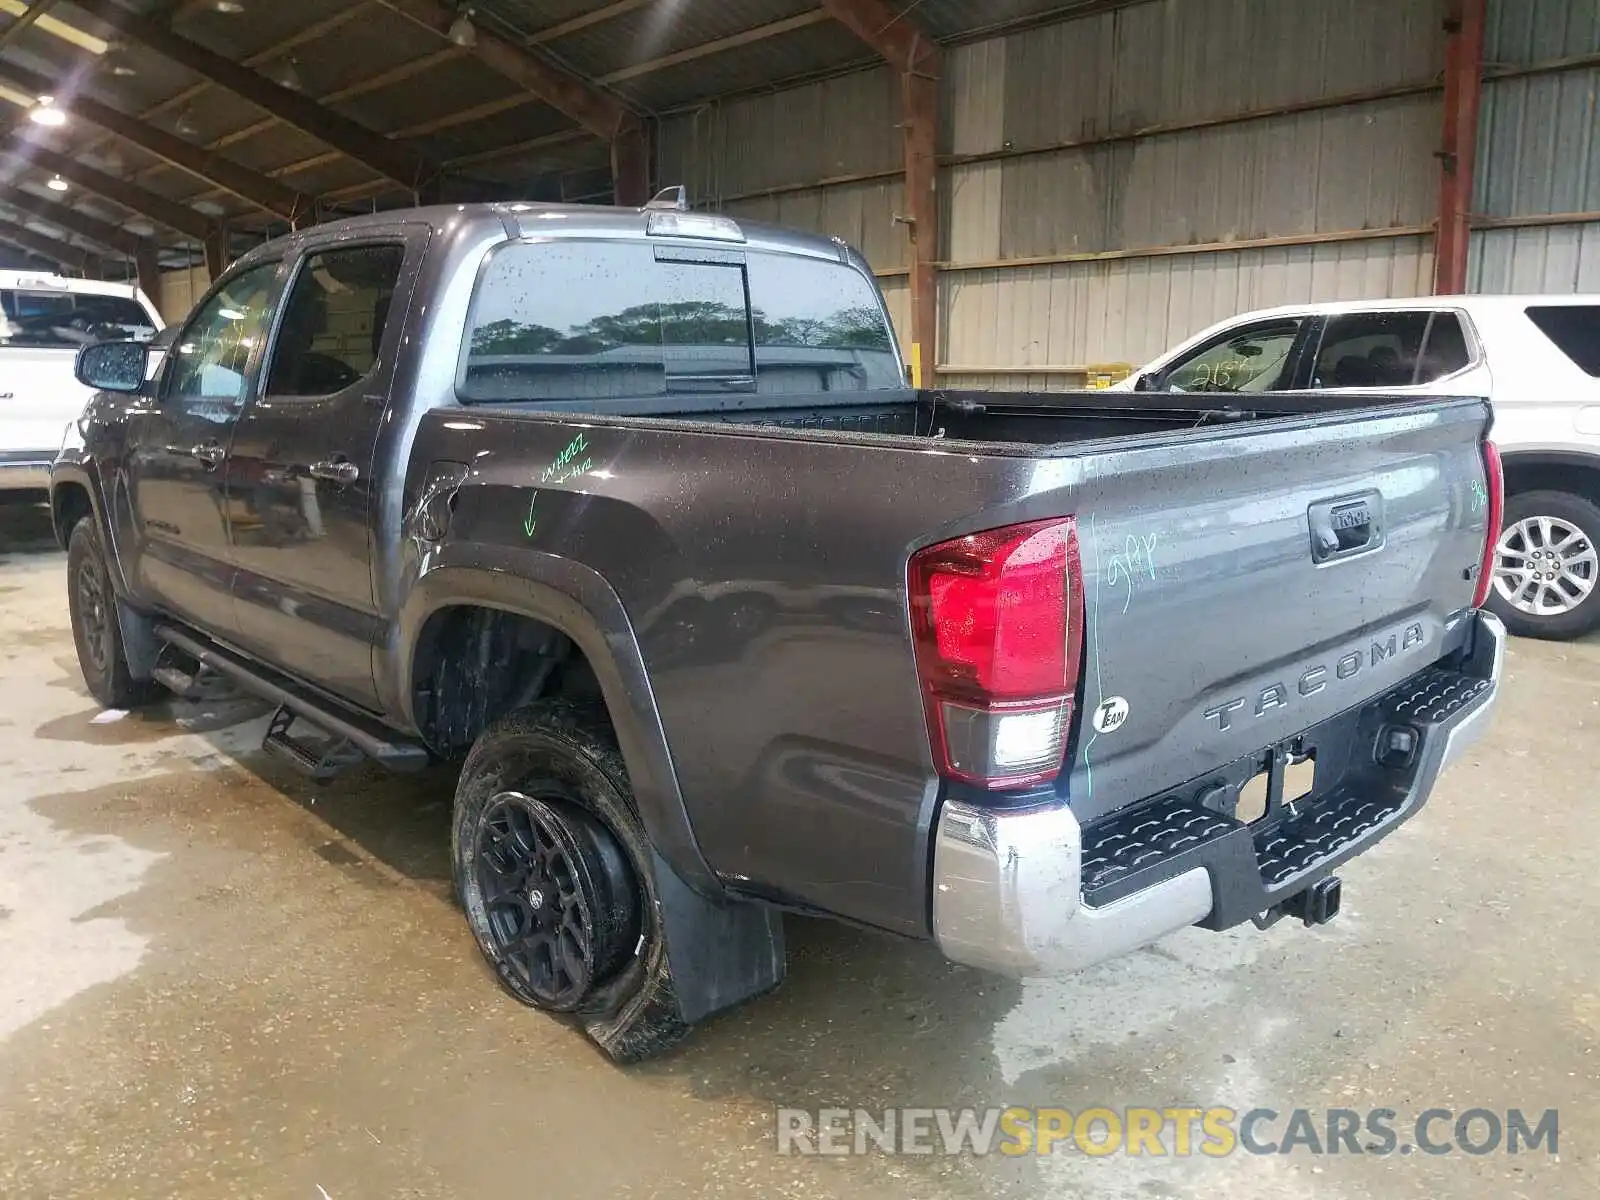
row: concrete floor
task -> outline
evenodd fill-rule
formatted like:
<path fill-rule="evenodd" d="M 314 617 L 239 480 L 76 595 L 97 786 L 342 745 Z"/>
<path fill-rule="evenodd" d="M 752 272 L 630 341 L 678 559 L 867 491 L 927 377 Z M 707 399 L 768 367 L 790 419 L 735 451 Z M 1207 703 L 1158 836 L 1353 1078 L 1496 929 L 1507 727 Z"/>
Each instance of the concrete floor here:
<path fill-rule="evenodd" d="M 790 920 L 791 976 L 779 993 L 716 1021 L 667 1058 L 626 1072 L 609 1065 L 575 1031 L 509 1001 L 496 989 L 447 893 L 450 774 L 404 779 L 369 773 L 311 786 L 256 752 L 265 713 L 249 701 L 173 706 L 103 724 L 78 675 L 65 613 L 64 564 L 39 513 L 0 509 L 0 775 L 12 782 L 0 796 L 0 1196 L 135 1197 L 770 1196 L 1255 1198 L 1592 1197 L 1600 1193 L 1600 893 L 1591 864 L 1600 846 L 1600 803 L 1592 780 L 1600 717 L 1600 645 L 1516 644 L 1493 736 L 1450 775 L 1424 815 L 1345 871 L 1345 913 L 1328 928 L 1188 934 L 1071 980 L 1020 985 L 947 965 L 931 950 L 820 922 Z M 773 1149 L 774 1106 L 1185 1105 L 1239 1108 L 1560 1108 L 1560 1156 L 1114 1158 L 778 1158 Z"/>

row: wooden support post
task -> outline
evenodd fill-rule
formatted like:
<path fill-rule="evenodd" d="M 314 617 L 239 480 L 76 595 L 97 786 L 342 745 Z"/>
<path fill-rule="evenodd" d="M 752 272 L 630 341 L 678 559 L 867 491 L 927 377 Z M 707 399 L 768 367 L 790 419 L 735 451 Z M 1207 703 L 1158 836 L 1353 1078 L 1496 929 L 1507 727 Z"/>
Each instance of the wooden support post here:
<path fill-rule="evenodd" d="M 1467 289 L 1479 115 L 1482 95 L 1486 0 L 1454 0 L 1445 27 L 1447 33 L 1443 104 L 1444 122 L 1442 142 L 1438 156 L 1440 165 L 1438 230 L 1435 248 L 1435 291 L 1440 294 L 1459 294 Z"/>
<path fill-rule="evenodd" d="M 629 118 L 612 140 L 612 173 L 615 205 L 628 207 L 642 207 L 650 198 L 650 143 L 647 126 L 636 118 Z"/>
<path fill-rule="evenodd" d="M 135 263 L 139 287 L 157 310 L 161 310 L 163 299 L 162 289 L 163 283 L 156 247 L 148 243 L 140 246 L 135 255 Z"/>
<path fill-rule="evenodd" d="M 883 0 L 822 0 L 822 8 L 880 55 L 901 77 L 901 123 L 904 139 L 904 173 L 907 211 L 902 215 L 909 228 L 909 275 L 912 316 L 912 373 L 915 386 L 934 387 L 937 360 L 939 227 L 937 180 L 939 50 L 903 11 L 897 11 Z"/>
<path fill-rule="evenodd" d="M 912 367 L 915 387 L 935 387 L 937 354 L 939 229 L 937 194 L 937 138 L 938 78 L 918 71 L 906 71 L 902 77 L 905 187 L 910 229 L 909 252 L 909 282 L 912 316 Z"/>
<path fill-rule="evenodd" d="M 203 243 L 206 266 L 209 278 L 214 281 L 225 271 L 229 263 L 227 234 L 225 228 L 219 226 L 206 236 Z"/>

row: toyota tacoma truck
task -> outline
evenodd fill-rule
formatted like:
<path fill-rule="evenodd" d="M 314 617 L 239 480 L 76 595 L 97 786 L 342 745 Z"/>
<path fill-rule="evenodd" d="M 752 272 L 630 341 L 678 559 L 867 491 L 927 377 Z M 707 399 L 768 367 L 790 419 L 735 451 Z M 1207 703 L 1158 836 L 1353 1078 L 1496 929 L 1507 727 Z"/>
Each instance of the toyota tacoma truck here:
<path fill-rule="evenodd" d="M 1419 812 L 1443 770 L 1485 726 L 1501 674 L 1503 626 L 1482 610 L 1503 488 L 1481 397 L 964 393 L 910 388 L 880 292 L 861 257 L 842 243 L 697 213 L 667 198 L 640 210 L 515 204 L 424 209 L 322 224 L 252 250 L 216 281 L 158 362 L 136 342 L 85 347 L 77 372 L 98 394 L 68 438 L 50 476 L 55 530 L 68 552 L 68 601 L 83 677 L 99 702 L 123 708 L 224 677 L 276 704 L 264 748 L 321 777 L 366 757 L 401 771 L 460 759 L 452 828 L 456 893 L 484 957 L 516 999 L 571 1019 L 618 1061 L 643 1058 L 712 1014 L 776 986 L 784 975 L 783 911 L 825 915 L 935 944 L 953 961 L 1017 975 L 1074 971 L 1187 927 L 1327 921 L 1339 910 L 1338 867 Z"/>

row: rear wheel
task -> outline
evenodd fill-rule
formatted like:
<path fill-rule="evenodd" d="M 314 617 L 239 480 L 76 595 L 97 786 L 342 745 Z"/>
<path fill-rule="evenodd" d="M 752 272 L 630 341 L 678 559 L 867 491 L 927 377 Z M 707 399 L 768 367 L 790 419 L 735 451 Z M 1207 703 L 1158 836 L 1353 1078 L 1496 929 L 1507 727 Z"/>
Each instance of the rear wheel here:
<path fill-rule="evenodd" d="M 1600 626 L 1600 507 L 1581 497 L 1558 491 L 1533 491 L 1508 497 L 1496 557 L 1489 606 L 1516 635 L 1558 640 L 1577 638 Z"/>
<path fill-rule="evenodd" d="M 480 949 L 506 990 L 523 1003 L 555 1013 L 574 1014 L 594 1041 L 620 1062 L 638 1061 L 671 1045 L 686 1033 L 675 1002 L 653 877 L 650 844 L 633 807 L 625 769 L 602 709 L 565 700 L 551 700 L 511 713 L 479 737 L 465 763 L 456 794 L 452 853 L 457 893 Z"/>
<path fill-rule="evenodd" d="M 636 881 L 616 841 L 601 824 L 572 803 L 557 787 L 542 787 L 543 796 L 507 789 L 491 795 L 475 828 L 472 880 L 482 907 L 484 937 L 490 959 L 503 967 L 511 990 L 538 1007 L 565 1013 L 577 1009 L 596 985 L 613 977 L 637 942 L 639 924 Z"/>
<path fill-rule="evenodd" d="M 93 516 L 85 516 L 74 526 L 68 541 L 68 590 L 69 614 L 81 672 L 91 695 L 105 707 L 127 709 L 151 703 L 161 698 L 164 690 L 152 681 L 134 681 L 129 670 L 117 615 L 116 599 Z"/>

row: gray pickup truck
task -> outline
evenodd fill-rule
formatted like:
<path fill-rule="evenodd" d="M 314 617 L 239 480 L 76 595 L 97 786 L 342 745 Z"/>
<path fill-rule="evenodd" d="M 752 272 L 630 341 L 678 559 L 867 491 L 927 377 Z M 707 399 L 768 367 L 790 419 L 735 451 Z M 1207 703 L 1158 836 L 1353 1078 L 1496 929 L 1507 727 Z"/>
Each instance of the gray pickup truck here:
<path fill-rule="evenodd" d="M 461 758 L 452 850 L 459 898 L 485 957 L 516 998 L 572 1018 L 619 1061 L 651 1054 L 709 1015 L 779 984 L 784 968 L 781 911 L 824 914 L 937 944 L 951 960 L 1019 975 L 1080 969 L 1187 926 L 1329 920 L 1339 909 L 1338 866 L 1410 818 L 1492 709 L 1502 662 L 1503 627 L 1479 609 L 1503 493 L 1483 400 L 1290 395 L 987 394 L 911 390 L 873 275 L 846 245 L 662 204 L 641 210 L 519 204 L 406 211 L 320 225 L 257 248 L 218 279 L 161 356 L 126 342 L 85 348 L 77 372 L 97 392 L 51 472 L 55 529 L 69 552 L 68 597 L 84 679 L 101 703 L 127 707 L 222 676 L 278 704 L 265 747 L 324 777 L 365 756 L 399 770 Z"/>

